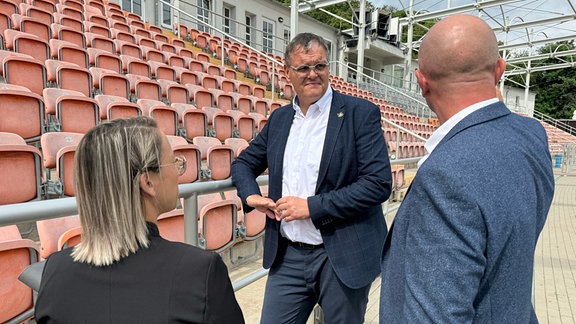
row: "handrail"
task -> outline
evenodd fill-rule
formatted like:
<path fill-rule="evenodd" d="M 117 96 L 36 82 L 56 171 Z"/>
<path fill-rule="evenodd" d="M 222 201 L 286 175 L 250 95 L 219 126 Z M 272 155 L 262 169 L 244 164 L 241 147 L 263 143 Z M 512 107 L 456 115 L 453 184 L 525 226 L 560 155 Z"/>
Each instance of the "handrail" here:
<path fill-rule="evenodd" d="M 553 118 L 545 114 L 535 110 L 534 113 L 534 118 L 535 118 L 542 121 L 547 123 L 565 132 L 569 135 L 576 136 L 576 128 L 571 126 L 568 124 Z M 569 140 L 574 141 L 574 138 L 570 137 L 571 138 L 564 138 Z"/>
<path fill-rule="evenodd" d="M 357 77 L 363 77 L 367 79 L 372 81 L 384 89 L 385 89 L 385 93 L 383 97 L 388 98 L 391 96 L 387 92 L 392 92 L 399 96 L 403 97 L 417 107 L 408 107 L 413 111 L 406 111 L 420 117 L 424 117 L 426 111 L 429 118 L 436 115 L 428 108 L 427 103 L 422 101 L 417 98 L 411 96 L 402 91 L 384 83 L 362 72 L 361 73 L 356 69 L 347 64 L 337 61 L 332 61 L 329 63 L 336 63 L 342 66 L 346 69 L 349 69 L 357 73 Z M 365 85 L 362 82 L 361 85 Z"/>
<path fill-rule="evenodd" d="M 206 25 L 210 28 L 227 37 L 237 42 L 242 44 L 252 50 L 256 52 L 260 55 L 273 62 L 272 72 L 271 79 L 271 92 L 272 98 L 270 99 L 275 99 L 275 77 L 276 65 L 285 66 L 273 57 L 268 55 L 268 54 L 256 49 L 253 47 L 244 43 L 233 35 L 227 33 L 222 30 L 195 17 L 189 13 L 182 10 L 163 0 L 159 0 L 159 2 L 171 8 L 184 15 L 193 19 L 197 23 Z M 221 55 L 222 65 L 224 65 L 225 55 Z M 224 43 L 222 42 L 221 46 L 224 53 Z M 224 40 L 224 37 L 221 38 Z"/>

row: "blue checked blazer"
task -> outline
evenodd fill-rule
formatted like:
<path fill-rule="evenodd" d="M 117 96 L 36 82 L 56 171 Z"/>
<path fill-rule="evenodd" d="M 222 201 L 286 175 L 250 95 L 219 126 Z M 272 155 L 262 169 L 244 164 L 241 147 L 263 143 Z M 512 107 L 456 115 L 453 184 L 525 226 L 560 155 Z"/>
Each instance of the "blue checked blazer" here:
<path fill-rule="evenodd" d="M 544 225 L 553 195 L 554 179 L 545 130 L 538 121 L 511 113 L 501 102 L 479 109 L 462 120 L 447 134 L 421 166 L 396 216 L 384 248 L 380 306 L 380 323 L 537 323 L 531 300 L 534 252 L 539 234 Z"/>
<path fill-rule="evenodd" d="M 359 288 L 370 284 L 380 272 L 380 262 L 383 245 L 387 231 L 381 205 L 389 196 L 391 191 L 391 173 L 387 150 L 381 127 L 380 111 L 377 106 L 365 100 L 341 94 L 334 91 L 320 166 L 315 195 L 307 199 L 312 222 L 320 230 L 328 257 L 334 270 L 341 281 L 350 288 Z M 282 172 L 285 147 L 295 112 L 290 104 L 273 111 L 264 128 L 232 164 L 232 179 L 243 202 L 246 213 L 253 208 L 246 205 L 246 198 L 253 194 L 261 194 L 255 178 L 269 168 L 269 189 L 268 196 L 275 201 L 282 197 Z M 264 252 L 263 266 L 269 269 L 277 260 L 277 253 L 280 237 L 280 222 L 267 217 Z"/>

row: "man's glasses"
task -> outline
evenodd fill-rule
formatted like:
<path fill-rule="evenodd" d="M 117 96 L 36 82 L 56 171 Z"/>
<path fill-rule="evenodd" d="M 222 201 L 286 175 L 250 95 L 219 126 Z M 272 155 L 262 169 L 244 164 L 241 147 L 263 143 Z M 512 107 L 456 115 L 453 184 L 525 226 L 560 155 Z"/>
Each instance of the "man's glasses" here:
<path fill-rule="evenodd" d="M 159 166 L 159 167 L 170 166 L 175 166 L 178 172 L 179 177 L 180 176 L 184 174 L 186 170 L 187 165 L 186 164 L 186 160 L 184 156 L 176 156 L 175 158 L 175 162 L 171 163 L 164 164 Z"/>
<path fill-rule="evenodd" d="M 322 73 L 326 71 L 328 66 L 328 63 L 318 63 L 312 66 L 308 65 L 302 65 L 297 67 L 291 66 L 289 67 L 299 74 L 303 76 L 307 76 L 310 72 L 312 70 L 313 70 L 318 74 Z"/>

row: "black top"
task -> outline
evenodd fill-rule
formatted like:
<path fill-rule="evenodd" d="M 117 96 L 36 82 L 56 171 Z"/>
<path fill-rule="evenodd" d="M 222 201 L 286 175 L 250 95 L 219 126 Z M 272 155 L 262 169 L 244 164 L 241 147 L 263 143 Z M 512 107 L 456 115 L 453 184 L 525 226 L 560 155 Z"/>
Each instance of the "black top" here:
<path fill-rule="evenodd" d="M 45 266 L 35 311 L 37 323 L 244 323 L 243 315 L 235 297 L 225 264 L 217 253 L 208 252 L 187 244 L 167 241 L 160 236 L 157 226 L 152 223 L 147 223 L 149 233 L 150 245 L 109 266 L 97 267 L 84 263 L 74 262 L 71 256 L 71 248 L 52 254 L 48 259 Z"/>

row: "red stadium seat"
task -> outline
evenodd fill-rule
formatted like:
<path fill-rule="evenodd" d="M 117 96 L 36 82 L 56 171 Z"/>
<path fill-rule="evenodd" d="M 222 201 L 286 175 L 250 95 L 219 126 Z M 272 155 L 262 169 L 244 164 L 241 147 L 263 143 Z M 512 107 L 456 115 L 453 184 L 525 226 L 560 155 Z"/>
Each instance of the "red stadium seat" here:
<path fill-rule="evenodd" d="M 49 129 L 56 131 L 72 132 L 77 133 L 85 133 L 99 123 L 100 119 L 99 109 L 97 103 L 94 99 L 87 97 L 80 92 L 70 90 L 54 88 L 47 88 L 43 90 L 43 96 L 48 117 L 48 125 Z"/>
<path fill-rule="evenodd" d="M 2 144 L 0 147 L 0 205 L 20 203 L 35 200 L 41 199 L 42 174 L 41 167 L 42 159 L 40 151 L 36 148 L 30 145 Z"/>
<path fill-rule="evenodd" d="M 42 97 L 27 90 L 23 87 L 15 87 L 10 85 L 0 84 L 0 132 L 8 132 L 17 134 L 26 140 L 26 142 L 34 142 L 39 140 L 41 135 L 44 131 L 45 125 L 44 105 Z"/>
<path fill-rule="evenodd" d="M 49 132 L 42 135 L 41 142 L 43 159 L 43 165 L 46 170 L 47 178 L 46 186 L 47 196 L 51 196 L 55 195 L 59 197 L 66 196 L 74 196 L 75 192 L 73 183 L 74 155 L 76 147 L 82 138 L 84 134 L 72 132 Z M 56 179 L 52 179 L 51 175 L 53 170 L 56 170 Z"/>
<path fill-rule="evenodd" d="M 83 68 L 75 64 L 67 62 L 55 60 L 46 60 L 45 64 L 47 71 L 47 79 L 59 88 L 77 91 L 88 97 L 92 96 L 92 84 L 93 82 L 91 73 L 85 68 Z"/>

